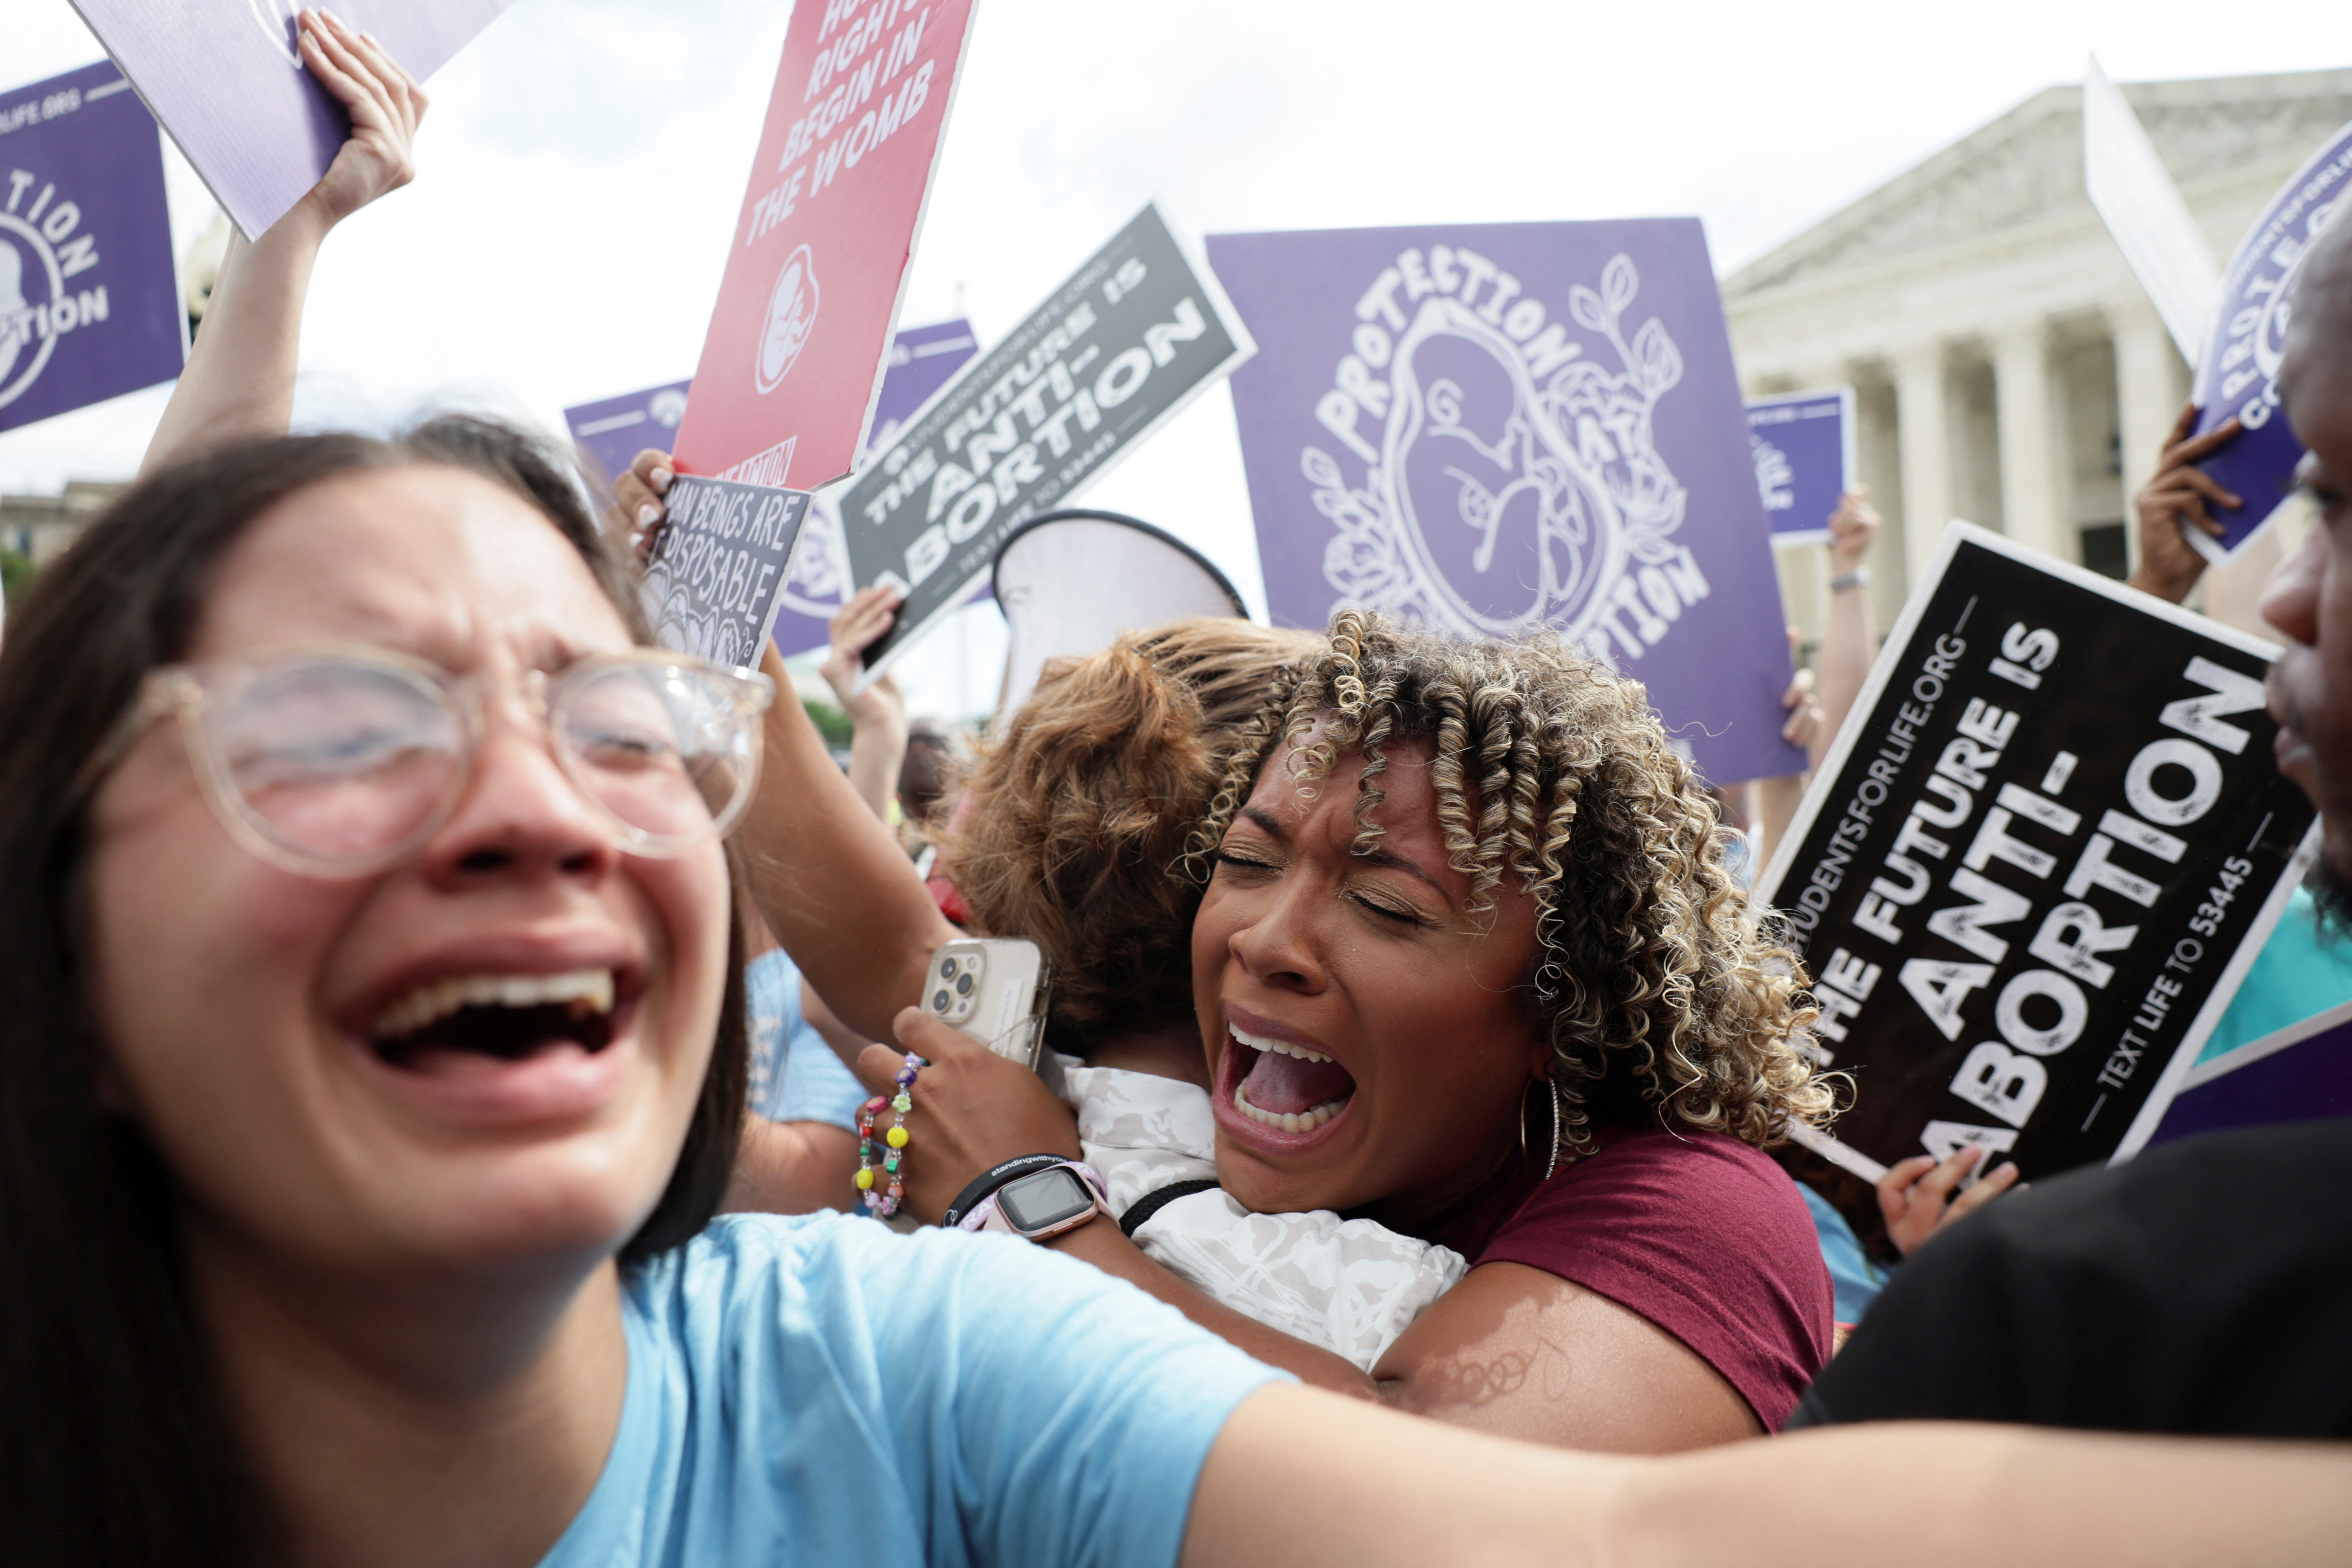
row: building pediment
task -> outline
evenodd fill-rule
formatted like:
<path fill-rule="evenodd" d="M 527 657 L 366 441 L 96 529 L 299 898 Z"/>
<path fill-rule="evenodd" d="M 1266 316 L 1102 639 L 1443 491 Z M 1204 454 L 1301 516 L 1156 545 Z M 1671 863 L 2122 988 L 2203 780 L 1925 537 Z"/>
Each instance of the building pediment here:
<path fill-rule="evenodd" d="M 2083 176 L 2081 89 L 2049 88 L 1725 279 L 1726 300 L 1735 300 L 1979 240 L 1988 235 L 2090 210 Z M 2298 163 L 2352 117 L 2352 69 L 2274 76 L 2134 84 L 2124 89 L 2177 182 L 2187 187 L 2247 168 Z"/>

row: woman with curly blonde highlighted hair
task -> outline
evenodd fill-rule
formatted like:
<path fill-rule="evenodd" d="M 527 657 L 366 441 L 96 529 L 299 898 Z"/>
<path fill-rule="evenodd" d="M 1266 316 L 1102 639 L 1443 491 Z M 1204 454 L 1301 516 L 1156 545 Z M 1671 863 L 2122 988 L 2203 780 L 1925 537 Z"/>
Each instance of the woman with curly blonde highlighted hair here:
<path fill-rule="evenodd" d="M 1381 859 L 1391 745 L 1433 747 L 1427 771 L 1446 866 L 1471 879 L 1465 912 L 1491 915 L 1507 878 L 1532 900 L 1538 944 L 1528 1004 L 1548 1037 L 1556 1155 L 1570 1161 L 1593 1152 L 1595 1125 L 1667 1126 L 1726 1132 L 1757 1147 L 1782 1140 L 1790 1122 L 1825 1120 L 1832 1100 L 1795 1046 L 1796 1030 L 1811 1022 L 1792 961 L 1759 937 L 1742 890 L 1721 860 L 1716 808 L 1688 764 L 1674 752 L 1639 688 L 1550 637 L 1465 644 L 1348 609 L 1333 619 L 1328 653 L 1275 694 L 1228 761 L 1218 794 L 1192 844 L 1200 861 L 1249 868 L 1218 847 L 1252 812 L 1251 791 L 1272 754 L 1301 794 L 1333 775 L 1343 752 L 1357 752 L 1350 850 L 1360 858 Z"/>
<path fill-rule="evenodd" d="M 1188 856 L 1205 883 L 1190 940 L 1194 1014 L 1209 1075 L 1218 1190 L 1182 1198 L 1263 1223 L 1310 1215 L 1338 1232 L 1365 1220 L 1462 1255 L 1469 1270 L 1384 1348 L 1368 1370 L 1212 1299 L 1111 1226 L 1082 1226 L 1052 1244 L 1138 1284 L 1267 1362 L 1442 1419 L 1567 1445 L 1633 1450 L 1687 1447 L 1779 1427 L 1830 1348 L 1830 1287 L 1805 1206 L 1761 1148 L 1831 1110 L 1831 1095 L 1797 1049 L 1811 1017 L 1795 963 L 1766 939 L 1724 862 L 1716 806 L 1648 710 L 1643 690 L 1549 637 L 1463 644 L 1352 610 L 1338 616 L 1317 655 L 1283 669 L 1232 741 Z M 918 1213 L 945 1207 L 956 1182 L 1013 1154 L 1070 1146 L 1066 1112 L 1021 1078 L 961 1051 L 924 1074 L 920 1112 L 935 1152 L 908 1186 Z"/>

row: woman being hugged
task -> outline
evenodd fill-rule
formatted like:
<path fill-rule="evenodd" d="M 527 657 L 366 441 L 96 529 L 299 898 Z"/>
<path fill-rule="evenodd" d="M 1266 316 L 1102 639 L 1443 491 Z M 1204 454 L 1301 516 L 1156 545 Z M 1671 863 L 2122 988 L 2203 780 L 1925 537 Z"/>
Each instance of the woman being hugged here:
<path fill-rule="evenodd" d="M 1191 939 L 1194 1014 L 1207 1052 L 1223 1200 L 1260 1214 L 1337 1210 L 1454 1248 L 1472 1269 L 1392 1344 L 1370 1375 L 1202 1298 L 1107 1225 L 1087 1225 L 1054 1243 L 1141 1285 L 1260 1356 L 1322 1383 L 1465 1425 L 1581 1447 L 1665 1450 L 1776 1428 L 1829 1350 L 1830 1289 L 1802 1203 L 1759 1148 L 1828 1113 L 1832 1098 L 1796 1048 L 1811 1017 L 1795 964 L 1766 940 L 1722 861 L 1715 809 L 1633 685 L 1549 638 L 1466 645 L 1350 610 L 1335 617 L 1326 649 L 1280 679 L 1236 748 L 1192 848 L 1210 874 Z M 940 1061 L 923 1081 L 931 1153 L 909 1190 L 919 1210 L 943 1208 L 965 1177 L 1015 1154 L 1067 1149 L 1066 1120 L 1018 1075 L 923 1021 L 907 1021 L 901 1037 Z"/>

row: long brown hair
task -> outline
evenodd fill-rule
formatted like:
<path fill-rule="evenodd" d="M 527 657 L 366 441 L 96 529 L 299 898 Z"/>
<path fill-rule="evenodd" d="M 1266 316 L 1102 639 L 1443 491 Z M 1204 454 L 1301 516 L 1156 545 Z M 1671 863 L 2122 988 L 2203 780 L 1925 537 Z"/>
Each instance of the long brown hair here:
<path fill-rule="evenodd" d="M 391 444 L 348 435 L 273 438 L 223 447 L 145 479 L 116 501 L 37 584 L 0 652 L 0 1521 L 10 1563 L 93 1568 L 253 1563 L 276 1553 L 270 1514 L 222 1403 L 186 1282 L 169 1173 L 142 1132 L 100 1102 L 79 895 L 89 801 L 82 779 L 152 668 L 184 656 L 220 562 L 252 522 L 279 500 L 341 474 L 417 463 L 462 468 L 504 486 L 537 508 L 580 553 L 640 641 L 646 637 L 625 568 L 606 545 L 562 460 L 524 435 L 488 421 L 445 416 Z M 679 1161 L 657 1206 L 621 1254 L 625 1262 L 678 1245 L 703 1226 L 722 1195 L 740 1129 L 747 1075 L 738 923 L 714 1055 Z"/>

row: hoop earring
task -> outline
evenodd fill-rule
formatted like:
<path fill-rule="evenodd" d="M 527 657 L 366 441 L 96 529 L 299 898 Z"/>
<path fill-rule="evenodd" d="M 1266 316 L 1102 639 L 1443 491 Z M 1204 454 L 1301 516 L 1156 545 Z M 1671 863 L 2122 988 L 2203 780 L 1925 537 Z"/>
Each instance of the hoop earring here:
<path fill-rule="evenodd" d="M 1550 1110 L 1550 1132 L 1546 1166 L 1539 1181 L 1549 1181 L 1557 1167 L 1562 1121 L 1558 1085 L 1549 1079 L 1537 1078 L 1532 1082 L 1545 1085 Z M 1518 1125 L 1523 1159 L 1532 1169 L 1532 1155 L 1527 1140 L 1525 1107 L 1526 1094 L 1523 1089 Z"/>

